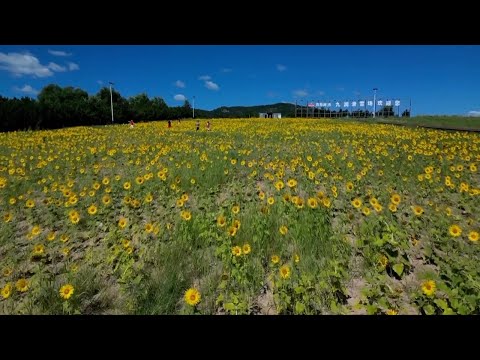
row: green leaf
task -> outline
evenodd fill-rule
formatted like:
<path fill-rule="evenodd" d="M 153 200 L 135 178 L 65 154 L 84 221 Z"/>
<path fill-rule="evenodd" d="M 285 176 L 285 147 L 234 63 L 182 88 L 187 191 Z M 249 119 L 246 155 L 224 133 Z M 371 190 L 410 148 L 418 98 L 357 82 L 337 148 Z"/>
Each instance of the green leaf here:
<path fill-rule="evenodd" d="M 367 314 L 370 315 L 374 315 L 377 311 L 378 310 L 377 306 L 373 305 L 367 305 Z"/>
<path fill-rule="evenodd" d="M 236 310 L 235 309 L 235 305 L 234 304 L 230 302 L 231 303 L 226 303 L 224 306 L 225 310 L 232 311 Z"/>
<path fill-rule="evenodd" d="M 296 286 L 294 290 L 296 294 L 300 294 L 304 292 L 305 291 L 304 287 L 300 286 L 297 287 Z"/>
<path fill-rule="evenodd" d="M 297 301 L 295 306 L 295 310 L 297 314 L 302 314 L 305 310 L 305 305 L 302 303 Z"/>
<path fill-rule="evenodd" d="M 143 276 L 141 275 L 137 275 L 136 277 L 132 282 L 135 284 L 139 284 L 141 281 Z"/>
<path fill-rule="evenodd" d="M 429 304 L 427 305 L 422 309 L 424 310 L 426 315 L 433 315 L 435 312 L 435 310 L 432 305 Z"/>
<path fill-rule="evenodd" d="M 387 303 L 387 301 L 385 297 L 382 297 L 382 298 L 378 300 L 378 304 L 385 308 L 388 308 L 389 307 Z"/>
<path fill-rule="evenodd" d="M 384 244 L 384 240 L 378 237 L 377 236 L 373 242 L 373 245 L 380 247 Z"/>
<path fill-rule="evenodd" d="M 396 274 L 397 272 L 397 275 L 401 276 L 404 270 L 404 264 L 400 263 L 398 264 L 396 264 L 392 267 L 395 272 Z"/>
<path fill-rule="evenodd" d="M 443 310 L 445 311 L 445 310 L 449 308 L 448 304 L 442 299 L 436 299 L 435 298 L 434 303 L 438 306 Z"/>
<path fill-rule="evenodd" d="M 457 314 L 450 308 L 448 308 L 444 310 L 443 315 L 453 315 Z"/>
<path fill-rule="evenodd" d="M 337 311 L 338 313 L 338 307 L 335 301 L 336 300 L 332 300 L 330 305 L 332 312 L 336 313 Z"/>

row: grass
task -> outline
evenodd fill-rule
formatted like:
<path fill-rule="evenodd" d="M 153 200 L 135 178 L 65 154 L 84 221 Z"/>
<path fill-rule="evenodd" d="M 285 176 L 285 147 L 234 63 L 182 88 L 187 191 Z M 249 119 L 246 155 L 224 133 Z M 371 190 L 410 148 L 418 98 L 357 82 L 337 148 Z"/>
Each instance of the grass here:
<path fill-rule="evenodd" d="M 409 118 L 387 118 L 365 119 L 359 121 L 366 122 L 370 122 L 411 126 L 429 127 L 441 129 L 465 130 L 470 131 L 480 131 L 480 117 L 445 116 L 417 116 Z"/>

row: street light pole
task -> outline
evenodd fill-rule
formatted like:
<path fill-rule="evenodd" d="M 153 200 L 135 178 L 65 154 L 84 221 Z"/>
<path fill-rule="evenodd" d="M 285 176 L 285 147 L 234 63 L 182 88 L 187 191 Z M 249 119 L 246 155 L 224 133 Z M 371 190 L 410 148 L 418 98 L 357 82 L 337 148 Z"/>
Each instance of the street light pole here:
<path fill-rule="evenodd" d="M 374 92 L 374 107 L 373 118 L 377 117 L 376 116 L 376 93 L 378 89 L 379 88 L 373 88 Z"/>
<path fill-rule="evenodd" d="M 193 111 L 193 119 L 195 116 L 195 96 L 193 96 L 193 109 L 192 107 Z"/>
<path fill-rule="evenodd" d="M 114 85 L 114 83 L 113 82 L 109 82 L 110 87 L 111 103 L 111 110 L 112 120 L 112 124 L 114 123 L 114 119 L 113 106 L 113 102 L 112 89 L 112 85 Z"/>

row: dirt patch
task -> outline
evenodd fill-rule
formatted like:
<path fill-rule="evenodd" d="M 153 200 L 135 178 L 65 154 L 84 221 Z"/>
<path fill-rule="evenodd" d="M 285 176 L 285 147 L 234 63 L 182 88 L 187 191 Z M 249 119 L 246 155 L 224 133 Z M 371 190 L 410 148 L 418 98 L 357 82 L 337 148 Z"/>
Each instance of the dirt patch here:
<path fill-rule="evenodd" d="M 347 301 L 348 306 L 352 311 L 348 314 L 357 315 L 365 315 L 368 313 L 364 307 L 357 307 L 361 300 L 361 290 L 365 287 L 366 283 L 364 279 L 360 278 L 352 278 L 347 286 L 347 293 L 349 297 Z"/>
<path fill-rule="evenodd" d="M 255 314 L 262 315 L 278 315 L 275 304 L 273 294 L 272 288 L 272 284 L 270 280 L 266 279 L 266 283 L 261 290 L 261 294 L 258 296 L 254 302 L 256 308 L 258 312 Z"/>

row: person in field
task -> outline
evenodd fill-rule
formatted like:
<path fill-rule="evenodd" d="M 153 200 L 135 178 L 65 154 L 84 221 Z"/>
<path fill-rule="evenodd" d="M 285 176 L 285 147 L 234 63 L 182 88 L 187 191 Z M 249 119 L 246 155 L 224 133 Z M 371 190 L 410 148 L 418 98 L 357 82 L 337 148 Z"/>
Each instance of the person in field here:
<path fill-rule="evenodd" d="M 196 122 L 196 131 L 199 131 L 200 127 L 200 123 L 198 119 Z"/>
<path fill-rule="evenodd" d="M 168 120 L 168 128 L 171 128 L 172 126 L 172 124 L 171 120 Z"/>
<path fill-rule="evenodd" d="M 210 131 L 211 130 L 211 126 L 210 121 L 207 121 L 206 126 L 207 131 Z"/>
<path fill-rule="evenodd" d="M 129 125 L 130 123 L 130 128 L 133 128 L 135 124 L 133 120 L 130 120 Z"/>

